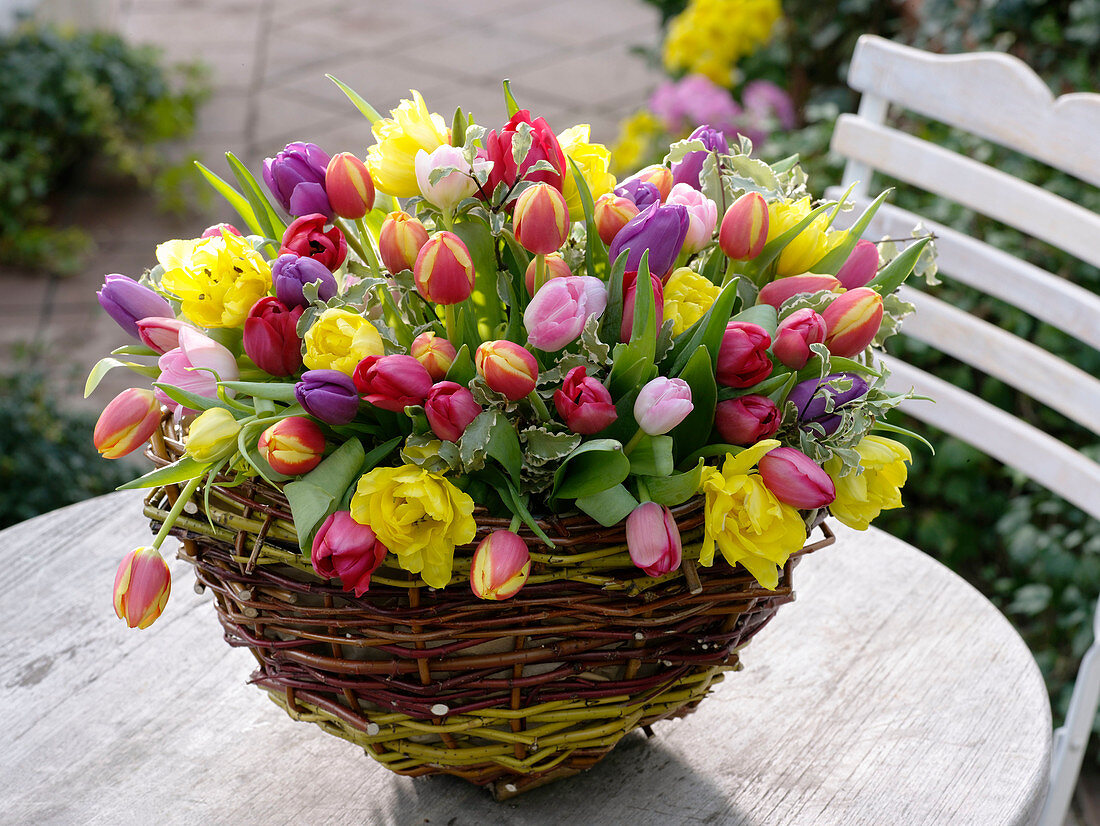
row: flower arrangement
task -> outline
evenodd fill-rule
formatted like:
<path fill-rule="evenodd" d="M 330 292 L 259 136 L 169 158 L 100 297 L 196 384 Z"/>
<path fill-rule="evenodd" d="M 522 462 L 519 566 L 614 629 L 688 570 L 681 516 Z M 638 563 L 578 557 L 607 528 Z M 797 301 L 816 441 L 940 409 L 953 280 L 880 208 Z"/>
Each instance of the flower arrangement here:
<path fill-rule="evenodd" d="M 181 459 L 130 483 L 129 487 L 183 486 L 154 543 L 125 557 L 115 582 L 115 610 L 130 626 L 147 627 L 163 610 L 171 583 L 158 548 L 195 492 L 252 478 L 283 489 L 292 511 L 304 565 L 358 597 L 369 593 L 372 574 L 386 564 L 435 589 L 468 587 L 481 600 L 507 600 L 523 588 L 539 555 L 553 550 L 536 517 L 579 511 L 604 526 L 625 525 L 629 558 L 645 576 L 661 578 L 685 564 L 684 546 L 671 508 L 705 497 L 705 530 L 693 560 L 710 567 L 718 554 L 773 590 L 783 565 L 825 513 L 861 530 L 883 509 L 900 507 L 909 450 L 881 434 L 900 430 L 882 417 L 903 398 L 883 390 L 885 371 L 873 351 L 910 309 L 894 295 L 930 240 L 925 237 L 884 263 L 875 244 L 856 240 L 885 194 L 846 232 L 832 228 L 842 204 L 813 202 L 794 158 L 770 167 L 708 126 L 670 147 L 665 161 L 616 184 L 608 172 L 608 152 L 581 125 L 557 134 L 506 95 L 510 117 L 503 127 L 488 130 L 457 110 L 449 126 L 415 92 L 385 119 L 344 87 L 372 122 L 375 141 L 365 160 L 294 142 L 263 164 L 264 187 L 230 154 L 239 190 L 203 167 L 203 173 L 239 212 L 250 233 L 221 223 L 194 239 L 165 241 L 156 249 L 157 264 L 138 280 L 109 274 L 98 296 L 103 308 L 137 341 L 100 362 L 89 377 L 89 394 L 107 370 L 123 365 L 153 379 L 153 389 L 128 389 L 107 405 L 95 429 L 95 445 L 109 459 L 127 455 L 155 437 L 167 413 L 185 448 Z M 455 574 L 455 553 L 475 538 L 478 511 L 510 521 L 477 544 L 465 576 Z M 532 548 L 517 532 L 523 524 L 543 547 Z"/>

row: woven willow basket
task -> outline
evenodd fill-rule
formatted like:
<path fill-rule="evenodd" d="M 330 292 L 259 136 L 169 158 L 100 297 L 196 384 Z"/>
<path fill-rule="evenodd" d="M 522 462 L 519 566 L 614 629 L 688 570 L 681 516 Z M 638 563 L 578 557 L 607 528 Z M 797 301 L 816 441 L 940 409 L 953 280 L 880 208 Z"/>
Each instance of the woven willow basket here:
<path fill-rule="evenodd" d="M 183 542 L 180 556 L 194 566 L 198 583 L 212 592 L 227 643 L 250 648 L 260 665 L 251 678 L 295 719 L 310 722 L 357 745 L 394 772 L 408 776 L 450 773 L 491 789 L 498 800 L 593 766 L 631 730 L 690 713 L 726 671 L 739 669 L 738 652 L 792 596 L 791 572 L 801 555 L 833 543 L 831 531 L 790 557 L 775 591 L 764 590 L 742 570 L 720 561 L 701 571 L 696 567 L 704 517 L 701 497 L 673 509 L 684 543 L 684 564 L 676 573 L 650 579 L 629 562 L 623 527 L 605 528 L 583 516 L 551 518 L 539 523 L 558 547 L 552 552 L 534 540 L 530 580 L 514 599 L 498 602 L 478 600 L 465 581 L 476 542 L 509 523 L 476 510 L 477 538 L 455 552 L 455 582 L 441 591 L 417 583 L 407 571 L 385 564 L 373 575 L 369 592 L 359 599 L 316 575 L 301 552 L 286 498 L 277 488 L 253 479 L 234 486 L 213 486 L 206 511 L 200 489 L 172 530 Z M 164 520 L 179 491 L 174 486 L 152 490 L 144 511 L 156 524 Z M 182 456 L 183 445 L 167 430 L 154 436 L 151 457 L 161 466 Z"/>

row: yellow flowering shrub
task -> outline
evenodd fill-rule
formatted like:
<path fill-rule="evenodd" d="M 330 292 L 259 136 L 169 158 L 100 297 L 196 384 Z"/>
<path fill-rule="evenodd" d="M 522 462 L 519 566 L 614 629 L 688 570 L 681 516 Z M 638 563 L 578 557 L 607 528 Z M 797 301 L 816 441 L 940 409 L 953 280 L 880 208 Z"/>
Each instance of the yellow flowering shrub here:
<path fill-rule="evenodd" d="M 420 192 L 415 173 L 414 163 L 417 152 L 421 149 L 428 153 L 449 141 L 449 130 L 441 115 L 429 112 L 422 96 L 418 91 L 412 89 L 413 100 L 402 99 L 397 109 L 391 110 L 391 117 L 378 120 L 371 128 L 377 143 L 368 148 L 366 165 L 376 188 L 382 192 L 401 198 L 417 196 Z"/>
<path fill-rule="evenodd" d="M 310 369 L 334 369 L 351 376 L 360 361 L 370 355 L 382 356 L 384 352 L 381 338 L 375 327 L 361 315 L 337 308 L 329 308 L 322 313 L 305 334 L 304 341 L 307 349 L 302 361 Z"/>
<path fill-rule="evenodd" d="M 768 40 L 781 15 L 780 0 L 690 0 L 685 10 L 671 21 L 663 50 L 664 64 L 670 73 L 691 73 L 704 75 L 720 86 L 731 87 L 736 79 L 736 66 L 741 59 L 755 51 Z"/>
<path fill-rule="evenodd" d="M 168 241 L 159 245 L 156 251 L 157 260 L 164 269 L 161 281 L 162 288 L 180 300 L 182 314 L 191 322 L 204 328 L 242 327 L 250 309 L 257 300 L 270 293 L 272 286 L 271 268 L 260 253 L 254 250 L 247 240 L 226 231 L 219 236 L 202 239 Z"/>
<path fill-rule="evenodd" d="M 579 124 L 563 131 L 556 137 L 567 159 L 563 185 L 563 191 L 571 221 L 584 221 L 583 207 L 578 188 L 572 174 L 572 168 L 567 160 L 572 160 L 577 166 L 591 193 L 593 201 L 602 195 L 613 190 L 615 186 L 615 176 L 608 171 L 611 159 L 611 153 L 604 144 L 590 143 L 590 124 Z"/>
<path fill-rule="evenodd" d="M 912 459 L 909 449 L 899 442 L 876 435 L 866 435 L 854 448 L 859 453 L 862 472 L 840 476 L 841 462 L 835 458 L 826 462 L 824 468 L 836 485 L 836 499 L 830 506 L 831 513 L 843 524 L 857 530 L 864 530 L 884 510 L 903 507 L 901 492 L 907 478 L 907 465 Z"/>
<path fill-rule="evenodd" d="M 721 289 L 706 278 L 684 266 L 675 270 L 669 278 L 664 288 L 664 318 L 673 320 L 673 336 L 679 336 L 704 315 L 721 293 Z"/>
<path fill-rule="evenodd" d="M 646 161 L 653 154 L 658 140 L 664 136 L 664 127 L 662 121 L 655 115 L 647 110 L 639 110 L 621 122 L 618 139 L 612 150 L 613 165 L 616 170 L 633 170 Z"/>
<path fill-rule="evenodd" d="M 451 579 L 454 548 L 472 541 L 477 531 L 472 514 L 475 505 L 473 499 L 440 475 L 411 465 L 397 467 L 378 467 L 361 476 L 351 500 L 350 511 L 356 522 L 370 526 L 380 541 L 397 557 L 402 568 L 420 575 L 430 587 L 443 588 Z"/>
<path fill-rule="evenodd" d="M 755 465 L 767 452 L 780 445 L 779 440 L 764 440 L 736 455 L 727 456 L 721 470 L 706 467 L 699 490 L 705 494 L 705 532 L 699 561 L 704 567 L 713 564 L 715 545 L 731 565 L 740 564 L 765 588 L 773 590 L 778 586 L 779 569 L 793 552 L 801 548 L 806 538 L 806 528 L 798 510 L 779 501 L 753 469 Z"/>
<path fill-rule="evenodd" d="M 845 240 L 846 231 L 828 229 L 828 212 L 823 212 L 796 236 L 781 252 L 776 263 L 776 278 L 807 274 L 831 250 Z M 769 221 L 767 241 L 770 242 L 805 219 L 812 210 L 811 199 L 807 196 L 795 201 L 776 201 L 768 203 Z"/>

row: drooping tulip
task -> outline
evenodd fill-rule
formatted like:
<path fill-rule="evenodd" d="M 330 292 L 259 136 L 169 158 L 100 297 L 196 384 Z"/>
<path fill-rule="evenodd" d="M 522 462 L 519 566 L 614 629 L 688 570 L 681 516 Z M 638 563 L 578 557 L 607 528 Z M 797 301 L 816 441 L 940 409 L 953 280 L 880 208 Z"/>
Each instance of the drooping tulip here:
<path fill-rule="evenodd" d="M 645 502 L 634 509 L 626 520 L 626 532 L 628 551 L 632 562 L 651 577 L 661 576 L 679 569 L 682 559 L 682 541 L 678 527 L 670 510 L 653 502 Z"/>
<path fill-rule="evenodd" d="M 782 415 L 777 405 L 769 397 L 757 395 L 748 395 L 718 402 L 715 411 L 715 428 L 723 442 L 741 446 L 750 446 L 764 439 L 769 439 L 777 432 L 781 422 Z"/>
<path fill-rule="evenodd" d="M 243 345 L 246 355 L 262 370 L 273 376 L 288 376 L 296 374 L 302 365 L 301 341 L 296 330 L 297 323 L 305 309 L 300 306 L 290 309 L 276 297 L 267 296 L 255 303 L 245 321 L 243 332 Z"/>
<path fill-rule="evenodd" d="M 290 215 L 297 216 L 319 213 L 327 219 L 332 218 L 332 210 L 325 187 L 326 168 L 330 161 L 330 156 L 313 143 L 292 142 L 272 158 L 266 158 L 263 163 L 263 177 L 270 191 Z"/>
<path fill-rule="evenodd" d="M 179 332 L 182 327 L 189 326 L 185 321 L 170 317 L 148 317 L 137 321 L 138 335 L 142 343 L 154 350 L 161 355 L 179 346 Z"/>
<path fill-rule="evenodd" d="M 448 305 L 460 303 L 471 296 L 475 282 L 475 270 L 469 251 L 459 236 L 450 231 L 441 231 L 430 238 L 420 251 L 413 267 L 415 284 L 418 291 L 425 299 L 434 303 Z"/>
<path fill-rule="evenodd" d="M 432 387 L 432 379 L 425 367 L 414 357 L 402 354 L 383 356 L 369 356 L 360 362 L 353 375 L 354 384 L 363 400 L 377 407 L 395 412 L 402 412 L 406 407 L 422 404 Z"/>
<path fill-rule="evenodd" d="M 128 334 L 136 339 L 140 338 L 138 331 L 137 322 L 148 317 L 174 317 L 174 313 L 168 301 L 151 289 L 124 275 L 115 273 L 105 276 L 104 284 L 97 293 L 97 298 L 101 306 L 114 321 Z"/>
<path fill-rule="evenodd" d="M 634 416 L 641 430 L 650 436 L 662 435 L 680 424 L 693 409 L 691 388 L 683 379 L 658 376 L 643 386 L 635 402 L 633 410 Z"/>
<path fill-rule="evenodd" d="M 767 453 L 758 463 L 759 471 L 766 487 L 782 502 L 800 509 L 811 509 L 823 507 L 831 503 L 836 497 L 836 486 L 824 469 L 799 450 L 788 447 L 777 447 Z"/>
<path fill-rule="evenodd" d="M 93 434 L 93 443 L 103 458 L 116 459 L 129 454 L 143 445 L 157 428 L 161 419 L 161 405 L 152 389 L 130 388 L 121 392 L 106 406 L 96 422 Z"/>
<path fill-rule="evenodd" d="M 501 600 L 513 597 L 525 584 L 530 572 L 531 563 L 529 550 L 521 537 L 509 530 L 495 530 L 480 542 L 471 561 L 470 582 L 473 593 L 480 599 Z"/>
<path fill-rule="evenodd" d="M 361 597 L 369 589 L 371 577 L 386 557 L 388 550 L 379 540 L 371 528 L 355 521 L 349 511 L 336 511 L 325 519 L 315 535 L 311 547 L 311 560 L 314 570 L 325 579 L 338 578 L 342 581 L 342 591 L 354 593 L 356 597 Z"/>
<path fill-rule="evenodd" d="M 128 627 L 143 629 L 148 627 L 161 615 L 170 595 L 171 585 L 171 574 L 167 564 L 158 550 L 150 546 L 143 546 L 132 551 L 123 558 L 117 570 L 114 585 L 114 607 L 116 615 L 125 621 Z"/>
<path fill-rule="evenodd" d="M 594 435 L 616 421 L 618 415 L 610 393 L 604 385 L 595 378 L 586 376 L 586 367 L 578 366 L 570 370 L 566 375 L 561 389 L 555 391 L 553 399 L 556 410 L 572 432 L 583 435 Z"/>
<path fill-rule="evenodd" d="M 355 419 L 360 400 L 351 377 L 340 371 L 328 369 L 306 371 L 295 386 L 295 398 L 310 415 L 327 424 L 336 425 L 348 424 Z"/>
<path fill-rule="evenodd" d="M 807 273 L 809 274 L 799 275 L 778 279 L 767 284 L 761 289 L 757 300 L 757 304 L 766 304 L 779 309 L 784 302 L 798 294 L 805 293 L 811 294 L 822 291 L 835 292 L 841 288 L 840 282 L 833 276 Z"/>
<path fill-rule="evenodd" d="M 323 458 L 326 442 L 320 427 L 311 419 L 301 416 L 293 416 L 281 420 L 268 428 L 261 434 L 256 447 L 275 471 L 285 475 L 297 475 L 306 473 L 315 468 Z"/>
<path fill-rule="evenodd" d="M 475 368 L 490 388 L 513 401 L 522 399 L 534 390 L 538 376 L 538 365 L 534 356 L 519 344 L 508 340 L 485 341 L 475 350 Z"/>
<path fill-rule="evenodd" d="M 605 310 L 608 299 L 607 289 L 600 279 L 588 276 L 569 276 L 550 280 L 545 283 L 528 304 L 523 317 L 529 343 L 536 348 L 546 351 L 559 350 L 579 338 L 586 322 L 592 317 L 599 318 Z"/>
<path fill-rule="evenodd" d="M 434 385 L 429 392 L 424 404 L 426 417 L 433 432 L 441 440 L 457 442 L 471 422 L 481 413 L 482 409 L 468 389 L 452 381 L 441 381 Z"/>

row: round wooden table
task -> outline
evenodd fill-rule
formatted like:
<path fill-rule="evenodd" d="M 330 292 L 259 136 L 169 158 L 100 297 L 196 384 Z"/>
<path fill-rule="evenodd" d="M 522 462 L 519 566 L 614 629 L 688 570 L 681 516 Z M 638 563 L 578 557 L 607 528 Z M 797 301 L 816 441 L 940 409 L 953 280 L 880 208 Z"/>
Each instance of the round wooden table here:
<path fill-rule="evenodd" d="M 209 597 L 193 593 L 190 566 L 173 560 L 174 591 L 164 615 L 145 633 L 128 629 L 113 615 L 111 594 L 116 564 L 130 548 L 150 542 L 138 494 L 118 493 L 67 507 L 0 532 L 6 563 L 0 669 L 4 689 L 0 760 L 0 821 L 14 823 L 162 823 L 600 824 L 992 824 L 1033 823 L 1045 795 L 1052 728 L 1041 675 L 1019 636 L 988 601 L 942 565 L 881 531 L 855 532 L 836 526 L 837 544 L 805 559 L 794 575 L 798 596 L 743 652 L 744 671 L 732 675 L 687 719 L 656 724 L 654 738 L 632 733 L 592 771 L 496 804 L 486 792 L 451 777 L 412 779 L 391 774 L 350 744 L 290 719 L 247 681 L 255 661 L 247 652 L 225 646 Z"/>

